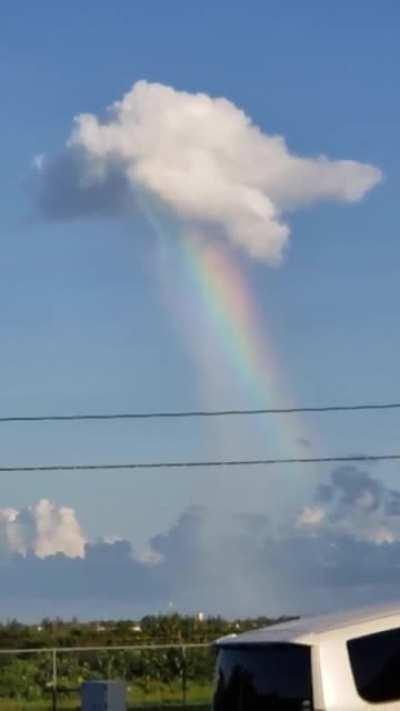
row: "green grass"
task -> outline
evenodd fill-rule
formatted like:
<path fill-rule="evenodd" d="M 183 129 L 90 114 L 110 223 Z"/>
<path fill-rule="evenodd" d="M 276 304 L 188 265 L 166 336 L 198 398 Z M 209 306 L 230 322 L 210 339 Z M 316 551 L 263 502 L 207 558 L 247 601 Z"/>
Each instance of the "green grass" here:
<path fill-rule="evenodd" d="M 169 685 L 161 684 L 157 684 L 151 683 L 146 691 L 139 687 L 134 685 L 128 689 L 128 703 L 131 702 L 134 706 L 138 706 L 168 704 L 182 704 L 182 687 L 180 683 L 176 683 Z M 209 705 L 212 693 L 211 685 L 206 683 L 191 683 L 187 685 L 186 698 L 187 705 L 196 704 Z"/>
<path fill-rule="evenodd" d="M 182 691 L 182 684 L 178 682 L 168 685 L 151 681 L 145 690 L 140 684 L 128 684 L 127 706 L 137 711 L 151 711 L 165 707 L 170 711 L 182 711 L 183 706 Z M 196 711 L 209 711 L 212 693 L 212 686 L 208 683 L 193 682 L 187 684 L 186 699 L 186 709 L 196 709 Z M 44 700 L 29 701 L 0 698 L 0 711 L 50 711 L 52 707 L 52 701 L 50 696 Z M 57 704 L 58 711 L 74 711 L 80 708 L 80 700 L 78 694 L 65 695 L 59 693 Z"/>
<path fill-rule="evenodd" d="M 139 703 L 129 698 L 127 708 L 133 711 L 157 711 L 161 708 L 168 709 L 168 711 L 182 711 L 183 707 L 187 711 L 210 711 L 210 703 L 195 702 L 189 699 L 184 707 L 181 699 L 168 699 L 166 698 L 157 700 L 150 698 Z M 41 702 L 27 702 L 3 699 L 0 703 L 0 711 L 51 711 L 52 706 Z M 80 706 L 78 702 L 75 700 L 69 704 L 64 703 L 59 703 L 57 707 L 58 711 L 80 711 Z"/>
<path fill-rule="evenodd" d="M 159 711 L 160 708 L 165 709 L 168 711 L 183 711 L 184 708 L 187 711 L 210 711 L 211 707 L 209 704 L 205 705 L 201 704 L 187 704 L 184 706 L 181 704 L 165 704 L 161 706 L 150 705 L 127 707 L 133 711 Z"/>

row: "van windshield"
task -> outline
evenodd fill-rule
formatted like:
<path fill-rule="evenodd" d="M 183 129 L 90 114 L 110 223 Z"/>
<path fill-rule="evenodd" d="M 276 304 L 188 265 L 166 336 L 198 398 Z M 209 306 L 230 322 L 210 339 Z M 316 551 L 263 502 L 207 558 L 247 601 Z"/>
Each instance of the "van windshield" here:
<path fill-rule="evenodd" d="M 309 647 L 301 645 L 284 643 L 272 643 L 274 644 L 233 645 L 219 648 L 217 659 L 216 682 L 213 707 L 214 711 L 270 711 L 285 711 L 312 710 L 311 652 Z"/>

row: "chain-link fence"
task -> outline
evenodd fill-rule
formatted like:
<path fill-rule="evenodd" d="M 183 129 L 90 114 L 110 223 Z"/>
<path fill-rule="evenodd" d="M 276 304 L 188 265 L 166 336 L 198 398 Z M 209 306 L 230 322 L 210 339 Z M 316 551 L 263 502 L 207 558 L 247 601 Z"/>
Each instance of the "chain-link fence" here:
<path fill-rule="evenodd" d="M 149 710 L 167 707 L 171 710 L 195 708 L 199 711 L 208 711 L 211 702 L 214 655 L 210 644 L 172 644 L 113 647 L 68 647 L 16 650 L 0 650 L 0 711 L 57 711 L 78 709 L 80 705 L 80 687 L 84 681 L 104 679 L 124 681 L 126 685 L 128 707 Z"/>

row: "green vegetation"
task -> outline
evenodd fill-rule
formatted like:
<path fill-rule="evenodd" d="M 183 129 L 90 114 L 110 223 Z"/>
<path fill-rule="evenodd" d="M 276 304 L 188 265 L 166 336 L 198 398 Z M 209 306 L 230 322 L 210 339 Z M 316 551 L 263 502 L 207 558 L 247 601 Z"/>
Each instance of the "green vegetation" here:
<path fill-rule="evenodd" d="M 57 649 L 57 694 L 58 708 L 72 709 L 79 706 L 79 688 L 84 681 L 91 679 L 122 679 L 126 681 L 130 705 L 136 708 L 168 706 L 172 711 L 174 705 L 180 708 L 185 700 L 188 707 L 195 704 L 206 708 L 210 701 L 214 661 L 212 648 L 208 646 L 183 649 L 185 644 L 207 644 L 221 636 L 271 624 L 274 620 L 263 618 L 228 621 L 218 617 L 205 619 L 200 615 L 196 617 L 174 615 L 146 616 L 141 620 L 81 622 L 44 619 L 40 625 L 23 625 L 14 620 L 0 626 L 0 650 L 33 650 L 26 654 L 0 654 L 0 711 L 16 711 L 27 707 L 31 711 L 40 711 L 51 706 L 53 687 L 53 660 L 51 652 L 45 651 L 38 653 L 33 651 L 48 648 Z M 174 648 L 125 650 L 106 649 L 101 651 L 62 651 L 66 647 L 108 647 L 158 644 L 177 644 L 183 647 Z"/>

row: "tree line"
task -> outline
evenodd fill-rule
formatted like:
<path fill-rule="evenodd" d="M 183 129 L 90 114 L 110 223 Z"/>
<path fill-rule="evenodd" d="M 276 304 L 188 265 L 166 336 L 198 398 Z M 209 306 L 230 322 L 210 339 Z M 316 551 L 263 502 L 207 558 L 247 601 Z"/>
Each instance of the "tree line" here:
<path fill-rule="evenodd" d="M 139 620 L 100 620 L 82 623 L 77 620 L 45 619 L 39 624 L 29 625 L 13 620 L 0 624 L 0 650 L 11 649 L 38 650 L 48 648 L 79 647 L 110 647 L 103 651 L 57 652 L 57 688 L 64 694 L 76 691 L 84 681 L 91 679 L 122 679 L 138 688 L 145 696 L 157 687 L 179 687 L 184 695 L 191 684 L 200 685 L 209 684 L 213 675 L 214 657 L 211 646 L 186 650 L 184 644 L 210 644 L 219 637 L 269 625 L 279 621 L 267 617 L 227 620 L 219 617 L 172 615 L 148 615 Z M 53 673 L 51 653 L 45 652 L 38 654 L 0 654 L 0 698 L 33 701 L 49 698 L 53 688 Z M 183 646 L 168 649 L 122 650 L 110 649 L 117 646 L 148 645 L 177 644 Z"/>

